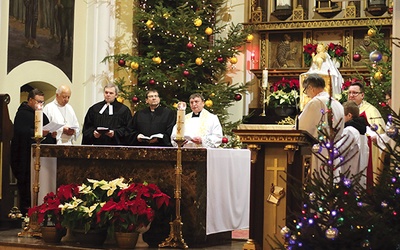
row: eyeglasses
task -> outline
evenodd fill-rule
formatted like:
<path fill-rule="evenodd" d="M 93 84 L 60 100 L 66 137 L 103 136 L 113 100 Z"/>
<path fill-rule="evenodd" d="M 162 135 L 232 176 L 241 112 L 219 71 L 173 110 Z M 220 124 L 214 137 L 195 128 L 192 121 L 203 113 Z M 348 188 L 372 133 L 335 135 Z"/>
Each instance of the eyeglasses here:
<path fill-rule="evenodd" d="M 311 86 L 309 85 L 307 85 L 303 90 L 303 94 L 306 94 L 307 89 Z"/>
<path fill-rule="evenodd" d="M 159 95 L 148 95 L 147 98 L 155 98 L 159 97 Z"/>
<path fill-rule="evenodd" d="M 349 97 L 350 95 L 353 96 L 357 96 L 361 93 L 363 92 L 348 92 Z"/>
<path fill-rule="evenodd" d="M 36 103 L 41 104 L 45 104 L 45 101 L 39 100 L 37 100 L 33 98 L 33 101 L 34 99 Z"/>

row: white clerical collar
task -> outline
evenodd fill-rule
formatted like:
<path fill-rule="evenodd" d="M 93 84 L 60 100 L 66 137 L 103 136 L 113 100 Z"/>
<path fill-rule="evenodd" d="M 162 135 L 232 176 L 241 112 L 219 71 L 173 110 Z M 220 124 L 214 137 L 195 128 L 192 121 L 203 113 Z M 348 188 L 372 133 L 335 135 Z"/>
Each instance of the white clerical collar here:
<path fill-rule="evenodd" d="M 110 105 L 110 103 L 105 103 L 101 110 L 100 109 L 99 114 L 103 114 L 107 107 L 109 107 L 109 115 L 113 115 L 113 105 Z"/>

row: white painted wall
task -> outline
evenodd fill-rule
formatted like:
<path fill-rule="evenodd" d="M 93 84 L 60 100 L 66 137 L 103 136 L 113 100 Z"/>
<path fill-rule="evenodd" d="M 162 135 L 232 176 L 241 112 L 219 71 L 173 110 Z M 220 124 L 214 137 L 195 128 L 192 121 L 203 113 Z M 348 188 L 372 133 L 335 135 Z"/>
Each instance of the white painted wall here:
<path fill-rule="evenodd" d="M 43 85 L 43 89 L 53 89 L 62 84 L 66 84 L 70 85 L 72 92 L 70 103 L 74 108 L 81 125 L 83 125 L 84 117 L 88 108 L 96 102 L 103 99 L 103 94 L 102 87 L 104 83 L 101 75 L 109 75 L 108 64 L 100 63 L 109 51 L 109 41 L 113 38 L 115 25 L 114 14 L 114 0 L 94 0 L 90 1 L 82 0 L 75 0 L 75 14 L 74 37 L 73 60 L 73 72 L 72 81 L 58 68 L 46 62 L 40 61 L 32 61 L 26 62 L 18 66 L 7 75 L 7 55 L 8 39 L 8 21 L 9 1 L 0 1 L 0 29 L 1 33 L 0 46 L 0 93 L 8 93 L 12 99 L 9 105 L 10 120 L 13 120 L 20 102 L 20 87 L 27 83 L 34 82 L 38 82 Z M 54 93 L 49 93 L 45 92 L 45 96 L 48 101 L 54 97 Z"/>

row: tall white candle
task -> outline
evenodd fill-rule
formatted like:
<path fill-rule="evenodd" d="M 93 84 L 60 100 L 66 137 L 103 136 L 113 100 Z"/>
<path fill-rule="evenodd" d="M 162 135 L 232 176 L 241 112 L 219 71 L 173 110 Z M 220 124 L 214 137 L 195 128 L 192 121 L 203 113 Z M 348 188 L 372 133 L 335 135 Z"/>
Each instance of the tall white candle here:
<path fill-rule="evenodd" d="M 262 71 L 262 86 L 263 88 L 267 88 L 268 86 L 268 69 L 267 71 L 266 69 Z"/>
<path fill-rule="evenodd" d="M 35 127 L 34 132 L 34 137 L 43 137 L 43 113 L 42 109 L 36 109 L 35 112 L 35 119 L 34 123 Z"/>
<path fill-rule="evenodd" d="M 180 102 L 178 103 L 177 118 L 177 129 L 176 138 L 179 139 L 183 139 L 184 137 L 184 133 L 185 127 L 184 122 L 185 124 L 185 117 L 186 103 L 184 102 Z"/>

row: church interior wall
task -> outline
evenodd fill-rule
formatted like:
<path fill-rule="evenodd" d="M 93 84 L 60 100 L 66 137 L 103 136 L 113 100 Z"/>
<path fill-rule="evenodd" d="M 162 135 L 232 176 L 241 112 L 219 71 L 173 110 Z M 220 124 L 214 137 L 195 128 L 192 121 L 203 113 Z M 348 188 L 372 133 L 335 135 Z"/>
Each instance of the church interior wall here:
<path fill-rule="evenodd" d="M 117 14 L 121 14 L 121 10 L 132 10 L 131 1 L 111 0 L 101 3 L 79 0 L 75 0 L 74 46 L 73 50 L 72 75 L 71 79 L 61 70 L 51 64 L 41 61 L 29 61 L 18 66 L 11 71 L 7 73 L 7 58 L 14 55 L 8 55 L 8 44 L 13 41 L 8 40 L 9 12 L 9 1 L 0 1 L 0 30 L 2 34 L 0 41 L 0 92 L 7 93 L 12 97 L 9 106 L 10 115 L 12 120 L 21 101 L 20 87 L 28 83 L 43 83 L 43 87 L 46 94 L 46 101 L 52 100 L 54 96 L 53 89 L 61 84 L 67 84 L 71 86 L 72 92 L 70 103 L 74 108 L 79 120 L 83 124 L 84 115 L 90 106 L 103 98 L 102 91 L 104 84 L 111 80 L 115 72 L 114 66 L 100 62 L 107 54 L 118 53 L 124 49 L 131 49 L 127 45 L 131 43 L 132 26 L 128 24 L 133 12 L 127 11 L 123 12 L 119 20 L 114 18 Z M 244 53 L 238 56 L 238 62 L 234 67 L 230 75 L 232 82 L 252 82 L 257 83 L 257 79 L 250 70 L 264 67 L 262 62 L 264 55 L 259 54 L 266 45 L 264 40 L 255 34 L 255 40 L 246 44 L 243 48 Z M 259 87 L 255 83 L 239 102 L 235 102 L 229 110 L 232 115 L 231 120 L 240 119 L 253 106 L 258 106 L 260 102 Z M 232 0 L 227 2 L 229 8 L 227 21 L 235 23 L 247 22 L 251 17 L 251 1 Z M 315 31 L 314 35 L 317 40 L 322 36 L 326 40 L 335 42 L 340 40 L 336 33 L 327 33 L 323 31 Z M 393 37 L 399 37 L 399 32 L 394 28 L 399 22 L 399 6 L 395 5 L 393 17 Z M 398 60 L 399 48 L 394 48 L 394 63 Z M 397 83 L 399 78 L 394 69 L 393 74 L 393 82 Z"/>

